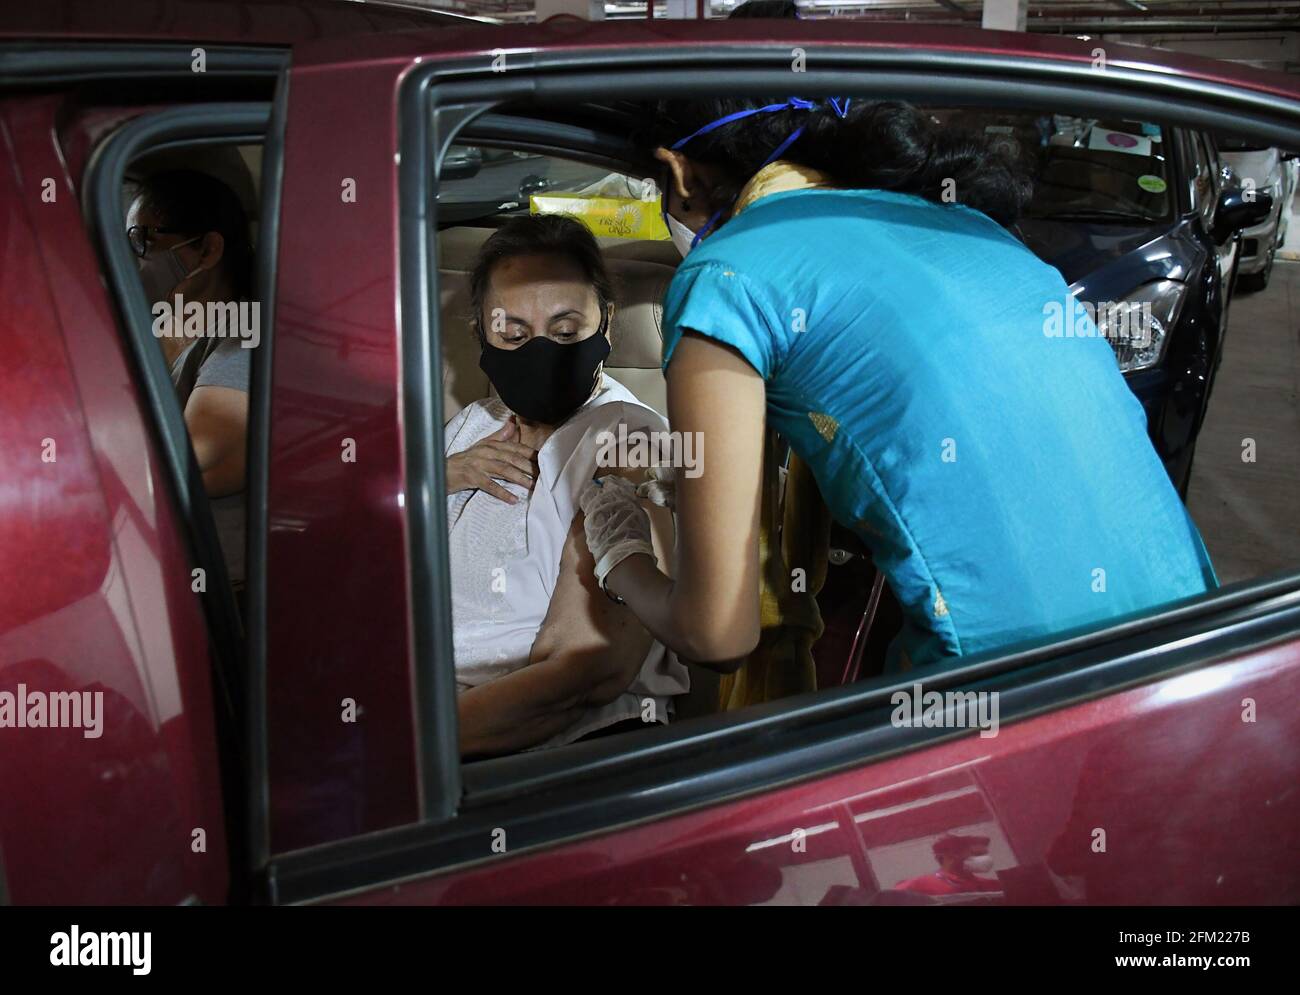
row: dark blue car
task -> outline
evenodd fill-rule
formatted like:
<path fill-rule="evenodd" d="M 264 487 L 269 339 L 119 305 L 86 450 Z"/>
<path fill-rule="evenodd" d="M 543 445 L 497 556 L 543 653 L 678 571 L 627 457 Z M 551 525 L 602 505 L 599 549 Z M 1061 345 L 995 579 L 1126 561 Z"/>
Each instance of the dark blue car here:
<path fill-rule="evenodd" d="M 954 110 L 934 112 L 945 122 L 996 136 L 1008 154 L 1019 158 L 1034 179 L 1034 196 L 1019 227 L 1022 238 L 1038 256 L 1057 267 L 1115 351 L 1119 367 L 1146 410 L 1151 438 L 1179 492 L 1185 495 L 1197 439 L 1221 356 L 1243 230 L 1269 215 L 1272 202 L 1266 193 L 1242 192 L 1230 170 L 1222 164 L 1211 135 L 1136 120 L 1084 118 L 1040 113 Z"/>

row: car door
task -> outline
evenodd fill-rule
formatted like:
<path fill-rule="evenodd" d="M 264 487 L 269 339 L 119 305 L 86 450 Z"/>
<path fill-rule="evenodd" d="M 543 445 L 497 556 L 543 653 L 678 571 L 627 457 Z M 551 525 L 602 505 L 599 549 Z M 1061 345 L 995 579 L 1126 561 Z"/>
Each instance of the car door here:
<path fill-rule="evenodd" d="M 194 564 L 146 393 L 96 251 L 81 200 L 90 132 L 102 136 L 123 120 L 78 95 L 116 57 L 118 67 L 140 66 L 140 52 L 129 47 L 81 66 L 76 47 L 51 43 L 43 54 L 64 59 L 64 84 L 28 90 L 16 65 L 0 98 L 0 212 L 5 232 L 0 262 L 0 312 L 5 342 L 0 365 L 5 398 L 2 426 L 6 497 L 0 528 L 0 574 L 5 578 L 0 625 L 0 848 L 8 902 L 65 905 L 222 903 L 230 896 L 230 860 L 223 787 L 221 723 L 229 718 L 214 671 L 214 646 L 195 588 Z M 124 242 L 118 185 L 112 223 Z"/>
<path fill-rule="evenodd" d="M 1085 47 L 1066 40 L 1017 41 L 969 34 L 958 49 L 921 30 L 792 22 L 770 27 L 783 44 L 761 48 L 728 24 L 695 26 L 749 60 L 743 77 L 675 34 L 627 24 L 584 25 L 580 47 L 561 25 L 409 37 L 296 48 L 287 113 L 269 473 L 268 595 L 271 854 L 265 877 L 273 901 L 313 903 L 880 904 L 1293 902 L 1300 898 L 1300 871 L 1293 859 L 1300 822 L 1300 714 L 1290 705 L 1300 688 L 1300 576 L 1249 584 L 1094 632 L 1074 633 L 915 679 L 881 678 L 642 734 L 462 765 L 458 754 L 443 490 L 436 224 L 439 158 L 461 131 L 519 149 L 609 159 L 592 130 L 553 120 L 557 104 L 741 87 L 779 93 L 789 88 L 785 43 L 812 53 L 805 92 L 829 95 L 858 79 L 878 95 L 941 100 L 1005 92 L 1007 55 L 1040 101 L 1085 109 L 1159 94 L 1176 121 L 1219 114 L 1169 82 L 1211 73 L 1210 65 L 1143 52 L 1122 58 L 1123 73 L 1091 74 Z M 1266 130 L 1300 129 L 1300 89 L 1243 72 L 1241 87 L 1219 95 Z M 985 847 L 993 863 L 973 892 L 936 884 L 950 847 Z M 510 99 L 521 101 L 518 125 L 488 113 Z M 552 109 L 529 118 L 527 97 Z"/>

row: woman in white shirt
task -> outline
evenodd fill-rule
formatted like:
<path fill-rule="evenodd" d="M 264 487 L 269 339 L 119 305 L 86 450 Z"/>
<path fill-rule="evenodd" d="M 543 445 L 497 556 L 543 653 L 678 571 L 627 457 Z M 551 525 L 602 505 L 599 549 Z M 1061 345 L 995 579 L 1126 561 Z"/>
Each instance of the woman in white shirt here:
<path fill-rule="evenodd" d="M 640 483 L 645 469 L 597 466 L 610 433 L 667 432 L 665 420 L 603 371 L 613 310 L 612 287 L 596 240 L 579 222 L 561 215 L 513 218 L 486 241 L 471 279 L 471 301 L 482 353 L 480 363 L 498 395 L 467 406 L 446 425 L 449 542 L 461 750 L 467 758 L 570 743 L 585 736 L 669 721 L 672 698 L 690 688 L 686 669 L 621 605 L 608 598 L 595 582 L 577 497 L 597 473 L 618 472 Z M 654 543 L 661 567 L 671 571 L 672 516 L 660 508 L 651 509 Z"/>

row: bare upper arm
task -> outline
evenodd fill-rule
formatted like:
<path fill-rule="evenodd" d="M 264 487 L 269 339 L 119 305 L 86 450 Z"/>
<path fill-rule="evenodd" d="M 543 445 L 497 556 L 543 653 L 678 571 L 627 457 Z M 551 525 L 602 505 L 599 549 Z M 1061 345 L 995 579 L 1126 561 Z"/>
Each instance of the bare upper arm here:
<path fill-rule="evenodd" d="M 533 644 L 530 663 L 545 659 L 567 659 L 588 672 L 592 704 L 613 700 L 635 679 L 650 649 L 652 637 L 628 607 L 613 602 L 600 588 L 595 577 L 595 563 L 586 540 L 581 510 L 574 517 L 563 548 L 557 581 L 546 617 Z M 666 509 L 645 505 L 651 519 L 653 541 L 660 569 L 671 572 L 673 540 L 672 515 Z M 638 483 L 644 480 L 644 470 L 611 469 Z"/>
<path fill-rule="evenodd" d="M 244 488 L 245 484 L 249 397 L 246 391 L 224 386 L 207 385 L 196 387 L 191 393 L 184 411 L 185 421 L 208 494 L 215 497 L 236 493 Z"/>
<path fill-rule="evenodd" d="M 737 658 L 749 653 L 759 639 L 759 524 L 766 398 L 763 378 L 734 349 L 688 331 L 677 345 L 667 370 L 669 413 L 672 430 L 693 433 L 701 458 L 700 473 L 692 478 L 679 470 L 676 479 L 677 528 L 680 534 L 672 608 L 675 629 L 686 634 L 694 658 L 707 660 Z"/>

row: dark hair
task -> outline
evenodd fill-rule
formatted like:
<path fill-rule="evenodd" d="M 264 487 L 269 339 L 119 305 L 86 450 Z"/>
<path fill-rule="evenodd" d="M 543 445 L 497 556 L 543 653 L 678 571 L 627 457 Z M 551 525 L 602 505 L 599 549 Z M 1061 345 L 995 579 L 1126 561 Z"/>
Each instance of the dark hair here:
<path fill-rule="evenodd" d="M 1032 194 L 1031 182 L 1013 157 L 997 148 L 984 135 L 939 125 L 918 109 L 902 102 L 876 102 L 852 99 L 842 119 L 828 100 L 819 100 L 813 109 L 790 108 L 745 117 L 693 138 L 679 150 L 694 160 L 720 167 L 727 179 L 708 194 L 715 207 L 727 204 L 781 143 L 802 126 L 804 131 L 780 157 L 827 173 L 841 187 L 889 190 L 919 195 L 936 202 L 955 201 L 980 211 L 1006 226 L 1013 224 Z M 785 101 L 786 97 L 753 100 L 721 99 L 661 101 L 655 104 L 650 129 L 640 138 L 645 147 L 669 146 L 708 124 L 738 111 Z"/>
<path fill-rule="evenodd" d="M 481 315 L 493 268 L 506 259 L 529 255 L 566 256 L 576 264 L 595 291 L 603 316 L 614 299 L 613 284 L 598 243 L 587 227 L 571 216 L 560 214 L 522 215 L 509 219 L 486 240 L 480 249 L 470 279 L 469 287 L 473 326 L 482 340 Z"/>
<path fill-rule="evenodd" d="M 738 6 L 728 15 L 728 19 L 741 18 L 761 18 L 800 19 L 797 7 L 793 0 L 748 0 Z"/>
<path fill-rule="evenodd" d="M 249 299 L 252 291 L 253 254 L 247 217 L 239 198 L 226 184 L 206 173 L 190 169 L 174 169 L 147 176 L 140 185 L 142 204 L 150 208 L 163 226 L 194 235 L 215 231 L 223 236 L 223 249 L 221 264 L 231 281 L 237 299 Z"/>

